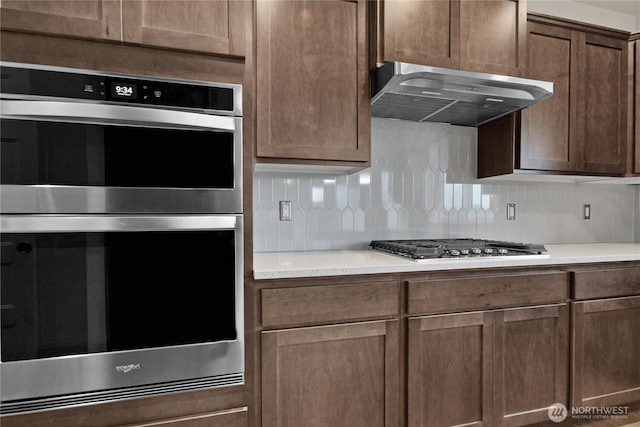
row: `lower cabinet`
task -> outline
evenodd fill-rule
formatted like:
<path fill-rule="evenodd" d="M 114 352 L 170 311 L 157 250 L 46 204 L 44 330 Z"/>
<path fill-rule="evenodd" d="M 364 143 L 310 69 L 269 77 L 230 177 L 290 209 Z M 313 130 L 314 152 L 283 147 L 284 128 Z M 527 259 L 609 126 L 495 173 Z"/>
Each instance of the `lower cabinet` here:
<path fill-rule="evenodd" d="M 552 403 L 568 403 L 568 308 L 566 303 L 522 308 L 415 317 L 408 319 L 408 423 L 410 427 L 425 426 L 519 426 L 548 420 L 547 410 Z"/>
<path fill-rule="evenodd" d="M 398 320 L 382 320 L 346 324 L 277 330 L 262 332 L 262 427 L 340 426 L 361 427 L 398 426 L 398 379 L 399 361 Z"/>
<path fill-rule="evenodd" d="M 573 303 L 573 352 L 572 405 L 575 407 L 588 406 L 586 407 L 619 405 L 640 400 L 640 296 L 592 300 Z"/>
<path fill-rule="evenodd" d="M 125 427 L 248 427 L 247 410 L 249 409 L 246 407 L 237 408 L 190 416 L 166 420 L 155 421 L 139 424 L 129 425 Z"/>

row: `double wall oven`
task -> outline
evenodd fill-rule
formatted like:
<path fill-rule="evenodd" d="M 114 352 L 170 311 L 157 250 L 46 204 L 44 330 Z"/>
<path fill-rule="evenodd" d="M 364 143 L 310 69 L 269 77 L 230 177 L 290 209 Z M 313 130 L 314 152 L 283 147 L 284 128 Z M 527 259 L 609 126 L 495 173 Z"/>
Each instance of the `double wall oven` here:
<path fill-rule="evenodd" d="M 243 302 L 242 132 L 241 85 L 172 80 L 2 62 L 0 118 L 1 145 L 0 160 L 1 306 L 2 322 L 0 352 L 1 413 L 10 413 L 242 383 L 244 379 Z"/>

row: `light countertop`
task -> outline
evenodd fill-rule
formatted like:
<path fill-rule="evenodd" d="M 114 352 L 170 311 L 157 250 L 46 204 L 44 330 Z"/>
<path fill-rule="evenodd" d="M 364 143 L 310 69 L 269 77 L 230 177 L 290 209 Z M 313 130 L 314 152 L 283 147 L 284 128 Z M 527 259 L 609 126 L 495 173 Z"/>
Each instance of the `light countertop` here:
<path fill-rule="evenodd" d="M 254 253 L 254 279 L 272 279 L 329 276 L 414 272 L 443 270 L 529 266 L 543 266 L 569 264 L 627 261 L 640 261 L 640 244 L 627 243 L 613 244 L 597 243 L 595 244 L 567 244 L 545 245 L 548 251 L 545 255 L 467 258 L 463 259 L 436 259 L 417 262 L 412 260 L 372 250 L 346 250 Z"/>

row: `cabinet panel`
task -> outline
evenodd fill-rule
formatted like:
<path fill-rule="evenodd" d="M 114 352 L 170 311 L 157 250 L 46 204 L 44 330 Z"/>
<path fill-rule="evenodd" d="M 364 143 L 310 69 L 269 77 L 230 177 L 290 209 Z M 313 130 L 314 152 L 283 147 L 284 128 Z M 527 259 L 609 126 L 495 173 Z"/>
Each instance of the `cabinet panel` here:
<path fill-rule="evenodd" d="M 421 313 L 451 311 L 480 308 L 565 301 L 569 295 L 569 277 L 567 272 L 552 271 L 539 273 L 525 273 L 497 276 L 465 277 L 452 279 L 430 280 L 408 280 L 408 313 L 416 314 Z"/>
<path fill-rule="evenodd" d="M 396 426 L 398 422 L 398 320 L 336 325 L 262 332 L 262 425 L 266 427 L 280 426 L 284 427 L 345 425 L 366 427 L 385 426 Z"/>
<path fill-rule="evenodd" d="M 413 427 L 466 425 L 471 426 L 492 426 L 490 407 L 491 407 L 492 371 L 491 351 L 493 336 L 493 318 L 490 312 L 470 313 L 414 318 L 408 320 L 408 426 Z"/>
<path fill-rule="evenodd" d="M 548 420 L 547 408 L 554 403 L 563 403 L 566 407 L 568 400 L 568 366 L 569 362 L 568 329 L 568 306 L 564 304 L 552 306 L 511 309 L 496 313 L 496 325 L 494 340 L 494 402 L 493 406 L 497 425 L 508 426 L 519 426 Z"/>
<path fill-rule="evenodd" d="M 117 40 L 121 40 L 121 25 L 120 0 L 76 0 L 72 1 L 14 0 L 2 0 L 0 8 L 0 21 L 2 29 L 9 30 L 16 30 L 84 38 Z"/>
<path fill-rule="evenodd" d="M 199 1 L 197 0 L 123 0 L 122 6 L 123 20 L 123 41 L 157 47 L 196 51 L 205 53 L 244 56 L 245 34 L 244 29 L 245 15 L 244 8 L 248 2 L 240 0 Z"/>
<path fill-rule="evenodd" d="M 527 18 L 527 0 L 460 0 L 460 68 L 472 71 L 484 72 L 516 76 L 524 75 L 526 68 Z"/>
<path fill-rule="evenodd" d="M 399 295 L 398 286 L 394 281 L 384 283 L 369 283 L 346 285 L 317 286 L 273 289 L 265 289 L 261 290 L 262 310 L 262 327 L 285 326 L 344 320 L 355 320 L 360 318 L 390 316 L 399 314 Z"/>
<path fill-rule="evenodd" d="M 573 312 L 573 324 L 574 346 L 572 354 L 574 367 L 572 406 L 600 406 L 622 404 L 640 400 L 640 333 L 640 297 L 631 297 L 599 300 L 574 303 Z"/>
<path fill-rule="evenodd" d="M 405 62 L 450 68 L 459 68 L 460 62 L 460 2 L 456 0 L 443 0 L 427 1 L 385 0 L 384 5 L 384 60 Z"/>
<path fill-rule="evenodd" d="M 329 0 L 304 0 L 289 2 L 275 0 L 256 2 L 257 31 L 257 153 L 258 157 L 269 157 L 293 159 L 347 161 L 369 161 L 370 133 L 370 102 L 367 33 L 369 1 L 352 2 Z"/>
<path fill-rule="evenodd" d="M 627 79 L 628 43 L 622 40 L 608 39 L 601 36 L 585 34 L 585 42 L 583 46 L 584 68 L 581 90 L 577 93 L 583 103 L 584 119 L 582 154 L 583 152 L 584 171 L 601 173 L 624 174 L 626 169 L 627 131 L 627 95 Z"/>
<path fill-rule="evenodd" d="M 576 271 L 571 272 L 572 278 L 572 284 L 573 288 L 572 293 L 573 298 L 580 300 L 589 299 L 611 297 L 624 296 L 640 294 L 640 267 Z"/>
<path fill-rule="evenodd" d="M 507 0 L 444 0 L 424 1 L 388 0 L 384 2 L 383 17 L 384 24 L 383 37 L 383 61 L 399 61 L 433 66 L 509 75 L 523 75 L 525 71 L 526 57 L 526 0 L 517 1 Z"/>
<path fill-rule="evenodd" d="M 232 409 L 172 419 L 156 421 L 139 424 L 128 425 L 125 427 L 247 427 L 248 423 L 247 414 L 247 407 Z"/>
<path fill-rule="evenodd" d="M 528 78 L 554 82 L 554 96 L 521 112 L 521 149 L 520 168 L 527 169 L 568 171 L 577 169 L 577 155 L 575 149 L 577 137 L 576 132 L 576 107 L 571 108 L 570 104 L 576 104 L 577 97 L 570 97 L 571 84 L 577 79 L 577 69 L 570 66 L 577 61 L 576 54 L 577 34 L 569 30 L 529 22 L 529 47 Z"/>

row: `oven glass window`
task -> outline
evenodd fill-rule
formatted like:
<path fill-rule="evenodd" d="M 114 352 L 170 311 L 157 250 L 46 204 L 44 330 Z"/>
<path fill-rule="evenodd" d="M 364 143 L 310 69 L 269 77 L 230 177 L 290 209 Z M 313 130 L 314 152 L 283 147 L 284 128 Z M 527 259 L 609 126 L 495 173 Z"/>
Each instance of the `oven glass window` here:
<path fill-rule="evenodd" d="M 1 283 L 2 323 L 1 358 L 3 362 L 79 354 L 199 343 L 235 339 L 235 231 L 183 231 L 143 232 L 2 234 Z"/>
<path fill-rule="evenodd" d="M 199 188 L 234 188 L 233 132 L 224 132 L 99 125 L 4 119 L 1 123 L 0 171 L 2 184 L 35 185 L 65 185 L 131 187 Z"/>

